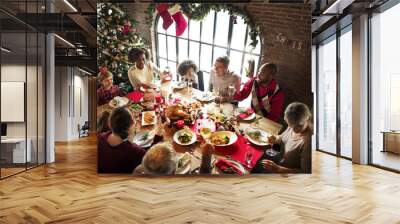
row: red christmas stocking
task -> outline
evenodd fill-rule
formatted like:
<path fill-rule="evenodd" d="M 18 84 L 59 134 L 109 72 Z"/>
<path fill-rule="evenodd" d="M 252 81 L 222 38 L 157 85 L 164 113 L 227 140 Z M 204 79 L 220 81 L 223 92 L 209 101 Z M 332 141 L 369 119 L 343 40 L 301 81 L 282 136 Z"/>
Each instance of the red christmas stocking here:
<path fill-rule="evenodd" d="M 180 10 L 181 6 L 177 4 L 172 7 L 173 8 L 168 9 L 168 11 L 172 16 L 172 17 L 176 24 L 176 36 L 180 36 L 183 34 L 187 27 L 187 22 L 184 17 L 181 11 Z"/>
<path fill-rule="evenodd" d="M 168 9 L 168 4 L 166 3 L 162 3 L 158 5 L 157 4 L 156 8 L 160 16 L 162 17 L 163 21 L 163 27 L 166 31 L 169 27 L 173 22 L 173 21 L 170 14 L 167 9 Z"/>

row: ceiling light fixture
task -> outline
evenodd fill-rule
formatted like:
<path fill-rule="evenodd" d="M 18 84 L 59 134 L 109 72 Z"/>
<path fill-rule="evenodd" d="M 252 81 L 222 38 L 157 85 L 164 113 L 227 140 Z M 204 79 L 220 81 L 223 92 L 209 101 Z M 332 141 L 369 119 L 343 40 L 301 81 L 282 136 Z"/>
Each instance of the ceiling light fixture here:
<path fill-rule="evenodd" d="M 78 67 L 78 71 L 79 70 L 84 73 L 90 76 L 92 75 L 92 74 L 85 70 Z"/>
<path fill-rule="evenodd" d="M 78 10 L 67 0 L 63 0 L 65 4 L 67 4 L 74 12 L 78 12 Z"/>
<path fill-rule="evenodd" d="M 56 34 L 53 35 L 58 38 L 58 39 L 62 41 L 68 45 L 73 48 L 75 48 L 75 45 L 74 45 L 70 42 L 60 36 Z"/>
<path fill-rule="evenodd" d="M 1 49 L 0 47 L 1 51 L 3 51 L 7 53 L 10 53 L 12 51 L 4 47 L 1 47 Z"/>
<path fill-rule="evenodd" d="M 356 0 L 337 0 L 331 4 L 328 8 L 324 10 L 322 14 L 327 15 L 335 15 L 342 14 L 344 9 L 346 8 L 354 2 Z"/>

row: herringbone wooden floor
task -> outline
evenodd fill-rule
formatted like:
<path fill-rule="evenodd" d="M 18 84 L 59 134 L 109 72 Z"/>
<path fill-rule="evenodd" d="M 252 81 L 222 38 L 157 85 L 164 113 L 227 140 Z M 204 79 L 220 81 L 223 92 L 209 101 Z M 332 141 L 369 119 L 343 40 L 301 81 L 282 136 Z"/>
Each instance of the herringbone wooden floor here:
<path fill-rule="evenodd" d="M 350 161 L 339 159 L 319 152 L 313 153 L 313 175 L 278 175 L 256 176 L 240 178 L 216 177 L 211 178 L 207 177 L 139 178 L 126 175 L 97 175 L 96 170 L 96 139 L 92 137 L 67 144 L 57 144 L 57 163 L 40 167 L 7 179 L 0 181 L 0 223 L 174 223 L 342 223 L 400 223 L 400 175 L 367 166 L 352 165 Z"/>

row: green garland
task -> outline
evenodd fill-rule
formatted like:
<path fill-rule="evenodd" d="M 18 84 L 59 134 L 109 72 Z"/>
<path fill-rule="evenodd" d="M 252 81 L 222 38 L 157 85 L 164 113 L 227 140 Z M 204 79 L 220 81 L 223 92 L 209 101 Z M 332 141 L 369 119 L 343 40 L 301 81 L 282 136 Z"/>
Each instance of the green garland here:
<path fill-rule="evenodd" d="M 249 45 L 254 49 L 258 43 L 257 37 L 260 34 L 259 29 L 255 24 L 247 12 L 247 11 L 237 6 L 230 4 L 207 4 L 189 3 L 180 4 L 183 13 L 189 18 L 198 21 L 202 20 L 208 15 L 211 10 L 218 11 L 226 11 L 232 16 L 239 16 L 243 18 L 245 24 L 249 25 L 249 31 L 250 41 Z M 152 22 L 153 13 L 155 12 L 155 3 L 151 3 L 146 11 L 148 15 L 147 19 L 147 23 L 150 25 Z M 172 3 L 170 6 L 174 5 Z"/>

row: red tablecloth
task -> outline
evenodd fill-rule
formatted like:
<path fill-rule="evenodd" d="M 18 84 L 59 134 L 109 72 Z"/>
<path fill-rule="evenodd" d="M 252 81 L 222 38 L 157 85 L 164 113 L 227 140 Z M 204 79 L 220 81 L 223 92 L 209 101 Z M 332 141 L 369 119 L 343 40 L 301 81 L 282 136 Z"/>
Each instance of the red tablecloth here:
<path fill-rule="evenodd" d="M 264 147 L 256 146 L 250 143 L 248 143 L 248 140 L 244 137 L 240 135 L 238 138 L 237 142 L 230 146 L 220 147 L 216 147 L 216 151 L 230 158 L 239 162 L 244 165 L 245 169 L 252 170 L 256 164 L 256 163 L 262 156 L 264 152 Z M 254 151 L 253 152 L 252 160 L 250 166 L 247 166 L 246 159 L 246 152 L 250 150 Z"/>

